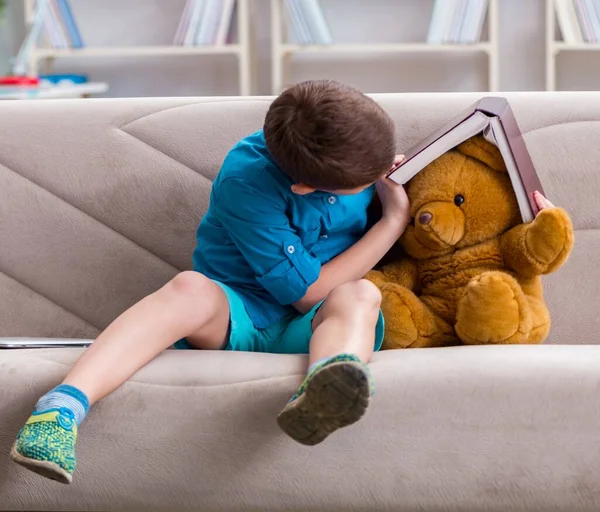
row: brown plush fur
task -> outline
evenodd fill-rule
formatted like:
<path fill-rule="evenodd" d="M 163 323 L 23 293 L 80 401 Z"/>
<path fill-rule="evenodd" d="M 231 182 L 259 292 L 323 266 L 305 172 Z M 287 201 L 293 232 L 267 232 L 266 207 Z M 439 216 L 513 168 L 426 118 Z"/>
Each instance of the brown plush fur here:
<path fill-rule="evenodd" d="M 399 241 L 405 255 L 368 274 L 367 278 L 381 289 L 383 297 L 382 307 L 386 323 L 384 348 L 432 347 L 461 344 L 542 343 L 547 336 L 550 328 L 550 316 L 543 299 L 541 275 L 555 271 L 565 262 L 573 246 L 574 236 L 571 220 L 564 209 L 548 208 L 541 211 L 533 222 L 522 225 L 515 196 L 502 159 L 497 149 L 481 137 L 475 137 L 443 155 L 414 177 L 407 185 L 413 221 Z M 454 199 L 458 195 L 464 196 L 464 203 L 457 206 Z"/>

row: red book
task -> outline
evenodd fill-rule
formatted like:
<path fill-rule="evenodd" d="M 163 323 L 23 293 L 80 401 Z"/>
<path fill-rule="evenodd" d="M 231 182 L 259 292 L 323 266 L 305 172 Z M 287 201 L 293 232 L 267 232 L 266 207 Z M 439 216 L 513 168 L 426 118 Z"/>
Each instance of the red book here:
<path fill-rule="evenodd" d="M 404 184 L 435 159 L 471 137 L 482 134 L 492 143 L 497 146 L 505 162 L 519 206 L 523 222 L 531 222 L 539 211 L 533 196 L 535 191 L 545 194 L 508 100 L 503 97 L 484 97 L 472 105 L 425 139 L 407 151 L 403 162 L 387 174 L 396 183 Z"/>
<path fill-rule="evenodd" d="M 0 85 L 5 86 L 35 86 L 39 84 L 39 77 L 21 76 L 5 76 L 0 78 Z"/>

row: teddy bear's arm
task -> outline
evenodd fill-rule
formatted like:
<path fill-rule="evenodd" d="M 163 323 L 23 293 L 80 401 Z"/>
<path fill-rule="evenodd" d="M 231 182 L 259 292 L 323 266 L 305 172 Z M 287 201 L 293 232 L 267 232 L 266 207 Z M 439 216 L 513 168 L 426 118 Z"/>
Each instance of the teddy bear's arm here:
<path fill-rule="evenodd" d="M 551 273 L 559 268 L 566 260 L 573 246 L 574 236 L 572 223 L 566 211 L 561 208 L 554 207 L 542 210 L 537 216 L 533 222 L 516 226 L 501 236 L 500 245 L 505 264 L 514 271 L 523 275 L 531 276 Z"/>
<path fill-rule="evenodd" d="M 417 291 L 419 287 L 419 283 L 417 266 L 415 261 L 409 258 L 404 258 L 400 260 L 386 265 L 379 270 L 372 270 L 364 277 L 372 282 L 377 286 L 381 287 L 388 282 L 400 285 L 412 291 Z"/>

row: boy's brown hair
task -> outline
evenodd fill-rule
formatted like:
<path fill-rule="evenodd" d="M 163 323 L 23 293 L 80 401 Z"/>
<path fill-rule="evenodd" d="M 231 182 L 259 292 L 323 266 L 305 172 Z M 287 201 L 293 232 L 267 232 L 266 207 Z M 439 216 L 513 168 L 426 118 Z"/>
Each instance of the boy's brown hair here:
<path fill-rule="evenodd" d="M 383 108 L 372 99 L 354 88 L 332 81 L 305 81 L 289 88 L 274 100 L 267 113 L 263 130 L 268 150 L 277 165 L 294 181 L 322 190 L 335 190 L 352 189 L 373 183 L 392 167 L 396 151 L 395 125 Z"/>

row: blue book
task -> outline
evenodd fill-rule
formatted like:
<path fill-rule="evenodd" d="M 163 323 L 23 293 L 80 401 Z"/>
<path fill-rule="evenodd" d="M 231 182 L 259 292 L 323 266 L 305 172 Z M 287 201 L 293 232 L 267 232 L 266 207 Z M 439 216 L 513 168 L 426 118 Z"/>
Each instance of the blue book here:
<path fill-rule="evenodd" d="M 68 0 L 58 0 L 58 4 L 60 12 L 70 36 L 74 48 L 82 48 L 84 44 L 79 31 L 71 10 Z"/>

